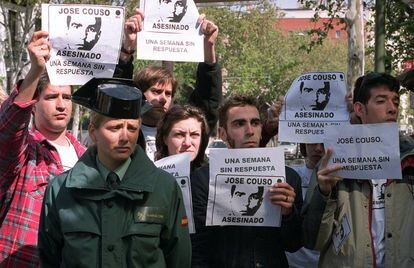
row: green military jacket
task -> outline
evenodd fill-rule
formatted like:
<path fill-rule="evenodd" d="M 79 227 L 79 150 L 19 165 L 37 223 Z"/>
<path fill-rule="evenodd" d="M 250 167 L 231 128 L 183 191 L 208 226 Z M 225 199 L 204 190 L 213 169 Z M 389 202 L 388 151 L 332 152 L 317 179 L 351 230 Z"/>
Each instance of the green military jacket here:
<path fill-rule="evenodd" d="M 38 245 L 42 267 L 117 267 L 146 267 L 190 267 L 191 255 L 191 248 L 184 207 L 180 189 L 175 180 L 172 176 L 154 166 L 138 145 L 131 157 L 131 163 L 119 185 L 113 189 L 108 186 L 105 179 L 101 177 L 96 164 L 96 147 L 89 148 L 73 168 L 55 178 L 47 188 L 44 199 L 40 223 Z"/>
<path fill-rule="evenodd" d="M 319 267 L 376 267 L 371 231 L 372 210 L 370 205 L 372 201 L 372 186 L 370 181 L 362 180 L 344 180 L 337 183 L 329 198 L 322 195 L 319 190 L 315 170 L 308 190 L 302 212 L 304 217 L 303 223 L 305 247 L 321 251 L 319 262 Z M 385 192 L 385 267 L 400 267 L 413 268 L 414 266 L 414 151 L 401 155 L 403 180 L 388 180 Z M 348 221 L 350 228 L 350 232 L 340 244 L 335 245 L 333 239 L 339 227 L 343 221 Z"/>

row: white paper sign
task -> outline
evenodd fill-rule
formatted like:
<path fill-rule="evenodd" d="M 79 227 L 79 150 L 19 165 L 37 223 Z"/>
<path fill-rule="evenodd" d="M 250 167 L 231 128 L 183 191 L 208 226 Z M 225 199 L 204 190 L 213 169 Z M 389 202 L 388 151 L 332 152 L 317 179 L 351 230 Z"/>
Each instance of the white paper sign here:
<path fill-rule="evenodd" d="M 211 149 L 210 154 L 210 171 L 209 194 L 206 221 L 206 226 L 217 225 L 263 226 L 279 227 L 281 223 L 281 208 L 271 204 L 268 191 L 276 182 L 285 182 L 285 165 L 283 148 L 256 148 L 254 149 Z"/>
<path fill-rule="evenodd" d="M 154 163 L 156 166 L 171 174 L 175 177 L 177 182 L 181 189 L 188 222 L 189 233 L 195 233 L 195 229 L 193 215 L 193 209 L 191 192 L 190 175 L 190 169 L 191 153 L 183 153 L 175 155 L 166 157 L 155 162 Z"/>
<path fill-rule="evenodd" d="M 51 53 L 51 57 L 47 64 L 47 69 L 52 85 L 82 85 L 94 77 L 112 77 L 119 57 L 120 46 L 121 47 L 124 18 L 124 7 L 85 5 L 54 5 L 42 4 L 42 29 L 49 32 L 49 38 L 52 46 Z"/>
<path fill-rule="evenodd" d="M 328 126 L 335 126 L 340 127 L 349 121 L 349 113 L 347 110 L 347 104 L 345 99 L 346 93 L 346 85 L 344 73 L 339 72 L 318 72 L 314 73 L 305 73 L 298 77 L 292 84 L 285 97 L 285 104 L 282 108 L 279 123 L 279 141 L 310 143 L 322 143 L 325 136 L 325 128 Z"/>
<path fill-rule="evenodd" d="M 196 24 L 199 16 L 198 11 L 193 0 L 142 0 L 141 7 L 144 11 L 145 18 L 144 22 L 144 30 L 138 33 L 137 48 L 137 59 L 176 61 L 183 61 L 204 62 L 204 47 L 203 36 L 200 31 L 200 25 Z"/>
<path fill-rule="evenodd" d="M 340 250 L 344 242 L 347 238 L 351 232 L 351 229 L 348 218 L 346 214 L 345 213 L 340 223 L 335 230 L 335 231 L 332 236 L 333 244 L 333 245 L 337 254 Z"/>
<path fill-rule="evenodd" d="M 337 172 L 336 175 L 348 179 L 402 179 L 400 160 L 399 144 L 398 127 L 396 123 L 383 123 L 381 124 L 361 124 L 349 125 L 343 128 L 330 127 L 326 128 L 326 136 L 324 144 L 325 148 L 333 147 L 333 153 L 328 165 L 334 164 L 343 166 L 343 169 Z"/>

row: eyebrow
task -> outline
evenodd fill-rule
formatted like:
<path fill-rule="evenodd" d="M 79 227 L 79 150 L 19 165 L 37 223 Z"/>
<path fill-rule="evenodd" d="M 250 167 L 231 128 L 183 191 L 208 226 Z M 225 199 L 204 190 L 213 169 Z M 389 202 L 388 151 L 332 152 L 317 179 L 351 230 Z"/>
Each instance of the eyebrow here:
<path fill-rule="evenodd" d="M 389 96 L 385 94 L 383 94 L 375 96 L 375 98 L 386 98 Z M 399 96 L 394 96 L 391 98 L 395 99 L 393 98 L 398 99 L 399 99 Z"/>
<path fill-rule="evenodd" d="M 236 119 L 231 122 L 232 124 L 235 123 L 243 123 L 248 121 L 245 119 Z"/>

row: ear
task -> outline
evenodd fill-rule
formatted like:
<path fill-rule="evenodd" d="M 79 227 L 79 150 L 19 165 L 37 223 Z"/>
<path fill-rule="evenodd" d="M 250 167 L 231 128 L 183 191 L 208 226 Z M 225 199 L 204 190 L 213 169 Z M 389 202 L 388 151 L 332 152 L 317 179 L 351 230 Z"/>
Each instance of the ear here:
<path fill-rule="evenodd" d="M 227 133 L 225 128 L 223 127 L 218 127 L 218 131 L 220 139 L 221 139 L 226 142 L 227 142 Z"/>
<path fill-rule="evenodd" d="M 366 114 L 366 109 L 365 105 L 360 102 L 356 102 L 353 104 L 353 108 L 356 115 L 360 118 L 362 118 L 362 115 Z"/>
<path fill-rule="evenodd" d="M 89 136 L 95 145 L 97 142 L 97 140 L 95 134 L 96 128 L 91 124 L 89 124 L 88 127 L 88 132 Z"/>

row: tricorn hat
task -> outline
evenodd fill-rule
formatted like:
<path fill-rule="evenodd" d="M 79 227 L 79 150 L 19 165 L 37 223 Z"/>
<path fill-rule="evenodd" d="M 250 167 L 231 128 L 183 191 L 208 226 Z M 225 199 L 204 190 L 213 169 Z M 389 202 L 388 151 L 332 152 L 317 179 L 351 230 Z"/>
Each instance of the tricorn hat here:
<path fill-rule="evenodd" d="M 135 119 L 139 117 L 151 108 L 151 105 L 146 101 L 141 92 L 134 84 L 132 80 L 115 78 L 93 78 L 77 90 L 72 96 L 72 101 L 103 115 L 114 118 L 131 119 Z"/>

